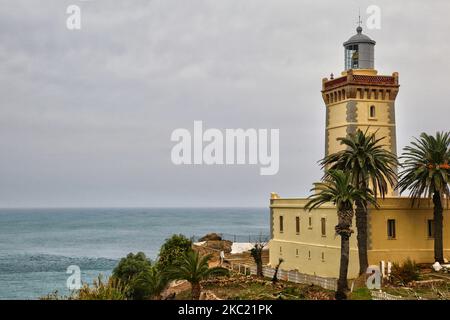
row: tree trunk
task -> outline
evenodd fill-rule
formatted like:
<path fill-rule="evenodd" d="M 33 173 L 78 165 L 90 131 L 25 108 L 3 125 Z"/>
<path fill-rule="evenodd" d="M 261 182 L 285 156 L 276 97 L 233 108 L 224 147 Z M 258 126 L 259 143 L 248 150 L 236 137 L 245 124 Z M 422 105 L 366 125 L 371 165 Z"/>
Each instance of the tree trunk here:
<path fill-rule="evenodd" d="M 349 240 L 352 233 L 353 232 L 351 228 L 353 216 L 353 209 L 351 204 L 347 204 L 340 208 L 338 212 L 338 224 L 335 228 L 336 233 L 341 237 L 341 247 L 340 268 L 339 273 L 338 286 L 335 298 L 338 300 L 343 300 L 347 299 L 346 292 L 349 290 L 347 276 L 348 272 L 349 256 Z"/>
<path fill-rule="evenodd" d="M 276 267 L 275 270 L 272 280 L 272 282 L 274 285 L 277 281 L 278 283 L 278 272 L 281 264 L 284 260 L 280 258 L 279 261 L 279 262 Z"/>
<path fill-rule="evenodd" d="M 191 296 L 192 300 L 198 300 L 200 299 L 201 291 L 201 287 L 200 283 L 191 283 Z"/>
<path fill-rule="evenodd" d="M 349 259 L 349 237 L 345 234 L 341 234 L 341 248 L 340 269 L 339 274 L 338 285 L 336 295 L 336 300 L 344 300 L 347 298 L 346 293 L 348 290 L 348 283 L 347 279 Z"/>
<path fill-rule="evenodd" d="M 367 207 L 362 201 L 356 201 L 356 218 L 357 236 L 357 240 L 359 260 L 359 275 L 365 274 L 367 270 L 368 266 L 368 256 L 367 252 L 368 248 L 367 243 L 367 216 L 368 212 Z"/>
<path fill-rule="evenodd" d="M 440 192 L 435 191 L 433 196 L 434 210 L 434 249 L 435 261 L 438 261 L 440 263 L 444 263 L 443 250 L 443 209 Z"/>
<path fill-rule="evenodd" d="M 259 261 L 256 266 L 257 267 L 256 274 L 257 272 L 257 277 L 263 278 L 264 277 L 263 272 L 263 270 L 262 261 Z"/>

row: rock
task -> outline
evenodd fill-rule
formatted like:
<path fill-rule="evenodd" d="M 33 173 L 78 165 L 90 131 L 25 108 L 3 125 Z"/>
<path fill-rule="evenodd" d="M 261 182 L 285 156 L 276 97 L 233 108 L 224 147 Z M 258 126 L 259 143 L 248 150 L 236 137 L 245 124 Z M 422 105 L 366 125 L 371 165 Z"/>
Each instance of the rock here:
<path fill-rule="evenodd" d="M 224 251 L 226 253 L 230 253 L 232 249 L 232 242 L 227 240 L 208 240 L 206 243 L 206 247 L 209 248 L 220 251 Z"/>
<path fill-rule="evenodd" d="M 438 272 L 439 271 L 443 268 L 440 263 L 436 261 L 432 266 L 434 270 Z"/>
<path fill-rule="evenodd" d="M 201 293 L 200 300 L 223 300 L 219 298 L 213 293 L 214 292 L 209 291 L 205 291 Z"/>
<path fill-rule="evenodd" d="M 222 237 L 216 233 L 210 233 L 206 235 L 199 239 L 199 242 L 208 241 L 212 241 L 210 240 L 217 241 L 221 241 L 222 239 Z"/>

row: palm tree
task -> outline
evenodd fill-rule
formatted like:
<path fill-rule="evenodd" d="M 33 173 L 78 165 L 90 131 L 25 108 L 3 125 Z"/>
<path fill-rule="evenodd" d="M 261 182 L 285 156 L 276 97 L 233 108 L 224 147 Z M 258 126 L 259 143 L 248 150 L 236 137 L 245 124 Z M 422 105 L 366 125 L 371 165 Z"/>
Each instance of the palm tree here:
<path fill-rule="evenodd" d="M 371 190 L 355 188 L 352 184 L 352 176 L 347 172 L 340 170 L 329 170 L 326 173 L 329 178 L 326 182 L 317 183 L 311 191 L 315 193 L 309 197 L 310 201 L 306 204 L 305 209 L 310 211 L 326 203 L 332 203 L 337 206 L 338 222 L 335 228 L 336 233 L 341 237 L 341 248 L 340 267 L 338 285 L 336 296 L 338 300 L 346 299 L 346 292 L 348 288 L 347 278 L 349 258 L 349 241 L 350 237 L 353 232 L 351 228 L 354 211 L 353 206 L 354 202 L 359 201 L 362 203 L 369 203 L 378 206 Z"/>
<path fill-rule="evenodd" d="M 220 267 L 216 267 L 210 268 L 208 263 L 212 256 L 210 255 L 201 256 L 197 251 L 190 250 L 184 254 L 184 255 L 179 261 L 176 266 L 169 267 L 166 273 L 169 278 L 175 280 L 187 280 L 191 285 L 191 296 L 193 300 L 199 300 L 201 292 L 201 286 L 200 282 L 214 275 L 226 275 L 229 273 L 227 269 Z"/>
<path fill-rule="evenodd" d="M 396 169 L 398 165 L 397 156 L 393 153 L 385 149 L 381 142 L 384 138 L 376 138 L 375 133 L 369 134 L 358 129 L 356 133 L 352 134 L 345 138 L 337 139 L 347 148 L 339 152 L 329 155 L 320 161 L 321 167 L 331 170 L 341 170 L 349 172 L 352 178 L 352 184 L 357 188 L 361 190 L 372 190 L 376 199 L 379 193 L 384 198 L 388 191 L 388 186 L 395 187 L 397 180 Z M 365 274 L 368 267 L 367 242 L 367 203 L 363 200 L 357 200 L 355 204 L 356 206 L 356 217 L 357 237 L 359 260 L 359 274 Z M 327 176 L 323 177 L 326 181 Z"/>
<path fill-rule="evenodd" d="M 160 300 L 162 298 L 161 294 L 166 288 L 169 282 L 167 277 L 160 270 L 156 265 L 152 265 L 154 266 L 149 267 L 144 271 L 140 273 L 134 281 L 136 288 L 141 292 L 143 297 L 156 300 Z"/>
<path fill-rule="evenodd" d="M 444 197 L 449 198 L 450 194 L 449 188 L 450 176 L 450 132 L 437 132 L 435 137 L 424 133 L 420 134 L 420 139 L 415 139 L 410 146 L 405 147 L 401 159 L 404 160 L 398 186 L 401 194 L 409 189 L 413 205 L 417 201 L 419 205 L 422 196 L 433 199 L 434 209 L 434 250 L 435 260 L 441 263 L 444 261 L 443 252 L 443 207 L 442 203 Z"/>

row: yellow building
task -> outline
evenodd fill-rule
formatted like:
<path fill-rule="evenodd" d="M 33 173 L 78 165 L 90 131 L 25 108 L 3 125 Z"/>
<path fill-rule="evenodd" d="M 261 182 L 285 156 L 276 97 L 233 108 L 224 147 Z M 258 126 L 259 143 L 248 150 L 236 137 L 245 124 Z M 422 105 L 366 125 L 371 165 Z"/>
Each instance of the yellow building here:
<path fill-rule="evenodd" d="M 337 138 L 344 137 L 358 129 L 376 133 L 377 137 L 385 137 L 383 143 L 392 153 L 397 153 L 396 141 L 395 100 L 399 91 L 399 78 L 396 72 L 391 75 L 379 75 L 374 68 L 374 53 L 375 41 L 362 33 L 362 27 L 357 27 L 357 33 L 344 43 L 345 53 L 345 70 L 338 78 L 322 79 L 322 94 L 326 110 L 325 155 L 343 150 Z M 311 212 L 304 211 L 304 207 L 307 202 L 306 198 L 284 199 L 273 193 L 270 201 L 271 215 L 270 219 L 271 240 L 269 244 L 270 265 L 275 266 L 281 257 L 284 261 L 281 268 L 285 270 L 297 270 L 303 273 L 326 277 L 338 277 L 340 256 L 340 238 L 335 235 L 334 228 L 337 223 L 337 212 L 333 205 L 324 206 Z M 368 215 L 368 252 L 369 264 L 377 265 L 382 261 L 399 262 L 409 257 L 419 263 L 425 262 L 434 263 L 433 216 L 433 204 L 424 199 L 419 207 L 412 207 L 410 199 L 399 196 L 391 189 L 386 199 L 379 201 L 380 209 L 370 209 Z M 357 277 L 359 269 L 356 234 L 350 238 L 350 251 L 349 278 Z M 450 210 L 444 210 L 444 256 L 450 259 L 450 248 L 449 227 L 445 223 L 450 217 Z"/>

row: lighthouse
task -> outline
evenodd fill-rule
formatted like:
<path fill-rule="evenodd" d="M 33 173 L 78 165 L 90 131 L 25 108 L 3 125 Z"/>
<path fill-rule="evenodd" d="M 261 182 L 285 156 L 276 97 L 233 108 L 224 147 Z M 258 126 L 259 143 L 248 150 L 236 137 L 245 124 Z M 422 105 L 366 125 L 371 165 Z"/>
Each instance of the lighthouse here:
<path fill-rule="evenodd" d="M 375 67 L 375 48 L 376 42 L 363 32 L 362 26 L 358 26 L 356 33 L 343 43 L 344 49 L 344 70 L 339 77 L 323 78 L 322 83 L 322 95 L 326 109 L 325 156 L 340 151 L 343 147 L 337 139 L 353 133 L 358 129 L 371 133 L 375 133 L 377 138 L 385 137 L 382 143 L 390 152 L 397 153 L 396 138 L 395 107 L 395 102 L 399 89 L 399 79 L 397 71 L 390 75 L 379 75 Z"/>

